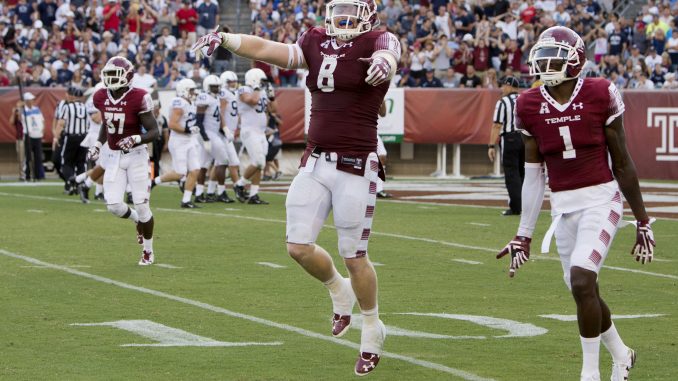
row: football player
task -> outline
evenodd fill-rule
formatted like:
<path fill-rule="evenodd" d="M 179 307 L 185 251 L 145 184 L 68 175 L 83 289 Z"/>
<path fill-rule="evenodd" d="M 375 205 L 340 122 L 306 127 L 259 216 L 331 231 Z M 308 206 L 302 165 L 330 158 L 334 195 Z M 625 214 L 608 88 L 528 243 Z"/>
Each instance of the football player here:
<path fill-rule="evenodd" d="M 144 90 L 131 87 L 130 83 L 134 74 L 134 67 L 126 58 L 117 56 L 108 60 L 100 74 L 105 87 L 96 91 L 92 99 L 93 104 L 103 117 L 105 128 L 101 128 L 96 143 L 88 150 L 88 159 L 95 161 L 99 158 L 102 146 L 106 141 L 109 148 L 104 159 L 106 166 L 104 177 L 104 195 L 108 210 L 116 216 L 131 220 L 137 224 L 137 233 L 143 247 L 139 265 L 149 265 L 154 262 L 153 241 L 153 231 L 154 221 L 149 204 L 149 156 L 146 144 L 157 138 L 159 132 L 156 120 L 153 114 L 153 102 L 149 93 Z M 131 209 L 123 201 L 126 188 L 129 184 L 135 208 Z M 146 132 L 142 134 L 142 127 Z"/>
<path fill-rule="evenodd" d="M 267 82 L 266 74 L 260 69 L 254 68 L 245 73 L 245 86 L 239 87 L 237 99 L 240 118 L 240 136 L 249 156 L 251 164 L 245 170 L 242 176 L 236 184 L 236 195 L 241 203 L 246 201 L 250 204 L 269 204 L 259 197 L 258 193 L 263 169 L 266 162 L 265 158 L 268 150 L 268 143 L 265 133 L 267 125 L 267 113 L 269 101 L 265 89 Z M 246 179 L 251 181 L 250 194 L 247 200 L 243 197 L 243 191 Z"/>
<path fill-rule="evenodd" d="M 229 203 L 234 202 L 227 195 L 224 188 L 224 179 L 226 167 L 229 162 L 227 152 L 227 143 L 233 141 L 233 136 L 225 125 L 220 108 L 221 102 L 219 98 L 221 93 L 221 79 L 215 75 L 208 75 L 203 81 L 203 92 L 199 94 L 196 100 L 197 112 L 197 125 L 203 125 L 207 135 L 211 144 L 211 151 L 202 150 L 202 164 L 201 171 L 198 181 L 199 186 L 204 186 L 205 176 L 210 165 L 214 162 L 214 171 L 218 182 L 221 186 L 218 201 Z M 217 201 L 216 196 L 214 199 L 205 197 L 203 192 L 196 187 L 196 193 L 195 202 Z M 208 193 L 214 193 L 214 189 L 212 191 Z"/>
<path fill-rule="evenodd" d="M 626 380 L 635 360 L 635 352 L 624 344 L 612 322 L 610 310 L 601 297 L 598 285 L 598 274 L 605 260 L 623 213 L 622 193 L 629 204 L 636 220 L 636 242 L 631 252 L 643 264 L 652 260 L 655 242 L 640 190 L 635 167 L 626 146 L 623 124 L 624 103 L 616 87 L 605 79 L 580 77 L 586 61 L 584 42 L 575 32 L 565 27 L 557 26 L 543 32 L 528 55 L 531 75 L 538 75 L 545 84 L 522 93 L 516 100 L 516 127 L 523 131 L 525 146 L 525 178 L 522 190 L 522 212 L 517 235 L 496 257 L 510 254 L 509 276 L 513 277 L 518 268 L 529 260 L 531 239 L 543 200 L 545 184 L 544 168 L 548 168 L 552 222 L 542 244 L 542 251 L 547 251 L 553 233 L 564 273 L 564 281 L 575 299 L 583 360 L 580 380 L 600 380 L 599 365 L 599 349 L 601 340 L 613 358 L 612 381 Z"/>
<path fill-rule="evenodd" d="M 301 161 L 300 169 L 289 190 L 286 203 L 288 252 L 308 273 L 326 285 L 332 298 L 334 311 L 332 330 L 334 336 L 344 335 L 350 324 L 355 292 L 363 318 L 360 352 L 354 368 L 356 374 L 365 375 L 374 370 L 381 357 L 386 330 L 378 314 L 376 273 L 367 255 L 368 242 L 376 198 L 376 179 L 383 176 L 377 156 L 377 125 L 378 111 L 397 67 L 401 51 L 398 38 L 388 32 L 374 30 L 379 21 L 374 0 L 332 0 L 326 4 L 325 28 L 311 27 L 293 44 L 284 44 L 248 35 L 215 32 L 202 37 L 192 49 L 211 55 L 219 45 L 241 56 L 289 69 L 308 68 L 306 84 L 313 97 L 307 147 Z M 348 282 L 340 275 L 327 251 L 314 243 L 331 209 L 338 235 L 339 251 L 350 274 Z"/>
<path fill-rule="evenodd" d="M 179 181 L 186 175 L 186 179 L 183 189 L 183 194 L 180 206 L 184 208 L 194 208 L 198 207 L 191 200 L 200 168 L 200 156 L 198 134 L 201 136 L 206 150 L 210 151 L 210 143 L 202 125 L 197 125 L 195 98 L 196 98 L 196 83 L 190 79 L 181 79 L 176 86 L 176 96 L 172 101 L 171 111 L 169 123 L 170 135 L 168 147 L 172 158 L 174 170 L 154 179 L 153 186 L 172 181 Z"/>

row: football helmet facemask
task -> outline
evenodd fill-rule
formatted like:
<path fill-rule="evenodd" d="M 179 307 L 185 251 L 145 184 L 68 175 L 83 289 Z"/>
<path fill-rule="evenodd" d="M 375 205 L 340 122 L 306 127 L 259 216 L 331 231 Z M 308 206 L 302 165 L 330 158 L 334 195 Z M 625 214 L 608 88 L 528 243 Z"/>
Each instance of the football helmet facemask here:
<path fill-rule="evenodd" d="M 326 6 L 325 29 L 328 36 L 336 37 L 342 40 L 349 40 L 374 29 L 379 25 L 380 21 L 377 12 L 377 7 L 374 0 L 332 0 Z"/>
<path fill-rule="evenodd" d="M 568 80 L 574 79 L 579 77 L 586 62 L 585 47 L 584 43 L 580 36 L 569 28 L 558 26 L 547 29 L 541 34 L 537 42 L 531 50 L 528 58 L 528 62 L 531 76 L 538 75 L 540 79 L 544 82 L 546 86 L 556 86 Z"/>
<path fill-rule="evenodd" d="M 245 75 L 245 85 L 246 85 L 255 89 L 261 89 L 263 85 L 262 84 L 267 81 L 267 77 L 265 73 L 260 68 L 254 68 L 247 71 Z"/>
<path fill-rule="evenodd" d="M 178 97 L 184 98 L 190 101 L 194 100 L 196 96 L 196 89 L 197 87 L 195 82 L 191 79 L 183 79 L 176 83 L 176 93 Z"/>
<path fill-rule="evenodd" d="M 130 85 L 134 74 L 134 67 L 130 61 L 124 57 L 120 56 L 115 56 L 108 60 L 101 72 L 101 78 L 106 88 L 110 90 L 116 90 Z"/>
<path fill-rule="evenodd" d="M 203 88 L 204 92 L 214 94 L 219 94 L 221 90 L 221 80 L 215 75 L 208 75 L 203 81 Z"/>

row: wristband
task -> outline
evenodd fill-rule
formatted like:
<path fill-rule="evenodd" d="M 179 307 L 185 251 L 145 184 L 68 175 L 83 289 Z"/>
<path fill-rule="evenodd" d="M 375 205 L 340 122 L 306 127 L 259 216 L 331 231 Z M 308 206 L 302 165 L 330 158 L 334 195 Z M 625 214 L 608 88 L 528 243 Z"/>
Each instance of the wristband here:
<path fill-rule="evenodd" d="M 219 33 L 222 38 L 222 42 L 221 46 L 232 52 L 234 52 L 240 48 L 241 44 L 241 38 L 239 34 L 234 34 L 221 32 Z"/>
<path fill-rule="evenodd" d="M 488 147 L 488 149 L 494 149 L 495 147 L 495 145 L 491 144 L 489 144 Z"/>
<path fill-rule="evenodd" d="M 139 135 L 133 135 L 132 137 L 135 142 L 135 144 L 140 144 L 141 142 L 141 136 Z"/>

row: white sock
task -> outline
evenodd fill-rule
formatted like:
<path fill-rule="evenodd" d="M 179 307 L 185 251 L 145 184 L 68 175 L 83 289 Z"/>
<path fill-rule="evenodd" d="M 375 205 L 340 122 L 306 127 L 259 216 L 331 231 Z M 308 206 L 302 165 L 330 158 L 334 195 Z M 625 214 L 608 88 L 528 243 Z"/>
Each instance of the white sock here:
<path fill-rule="evenodd" d="M 246 183 L 245 182 L 244 178 L 241 177 L 236 183 L 236 185 L 241 186 L 245 186 Z"/>
<path fill-rule="evenodd" d="M 225 191 L 225 187 L 222 183 L 222 185 L 217 185 L 216 188 L 216 194 L 219 195 L 223 194 Z"/>
<path fill-rule="evenodd" d="M 149 238 L 149 239 L 144 238 L 143 243 L 143 249 L 148 252 L 153 252 L 153 238 Z"/>
<path fill-rule="evenodd" d="M 370 325 L 375 324 L 379 321 L 378 306 L 375 306 L 375 307 L 369 310 L 362 310 L 361 308 L 361 312 L 363 319 L 363 323 L 367 325 Z"/>
<path fill-rule="evenodd" d="M 384 190 L 384 181 L 380 179 L 382 178 L 377 178 L 376 184 L 377 182 L 376 191 L 378 193 Z"/>
<path fill-rule="evenodd" d="M 129 208 L 130 212 L 131 212 L 129 216 L 128 215 L 128 219 L 132 220 L 135 224 L 139 222 L 138 214 L 135 209 L 133 209 Z"/>
<path fill-rule="evenodd" d="M 601 337 L 587 338 L 580 336 L 583 358 L 581 377 L 599 376 L 599 353 Z"/>
<path fill-rule="evenodd" d="M 90 188 L 96 183 L 91 179 L 92 178 L 88 176 L 84 181 L 84 183 L 87 188 Z"/>
<path fill-rule="evenodd" d="M 195 195 L 198 196 L 202 195 L 204 192 L 204 185 L 198 184 L 197 183 L 195 190 Z"/>
<path fill-rule="evenodd" d="M 103 185 L 101 184 L 96 183 L 95 186 L 95 194 L 97 195 L 102 193 L 103 191 Z"/>
<path fill-rule="evenodd" d="M 250 188 L 250 197 L 256 195 L 258 193 L 259 189 L 259 185 L 251 185 Z"/>
<path fill-rule="evenodd" d="M 601 334 L 601 340 L 604 345 L 608 351 L 612 356 L 615 363 L 625 363 L 628 359 L 628 348 L 623 342 L 615 327 L 614 323 L 612 323 L 611 327 L 606 331 Z"/>
<path fill-rule="evenodd" d="M 185 190 L 183 195 L 182 202 L 182 203 L 186 203 L 191 201 L 192 191 L 190 190 Z"/>
<path fill-rule="evenodd" d="M 207 193 L 210 194 L 214 194 L 217 187 L 217 182 L 215 181 L 210 180 L 208 183 Z"/>
<path fill-rule="evenodd" d="M 158 185 L 162 184 L 162 181 L 160 176 L 157 177 L 153 180 L 156 185 Z"/>
<path fill-rule="evenodd" d="M 340 315 L 350 315 L 352 312 L 353 305 L 355 301 L 352 288 L 350 286 L 350 280 L 344 278 L 335 270 L 334 276 L 328 281 L 323 284 L 328 288 L 333 304 L 333 312 Z"/>
<path fill-rule="evenodd" d="M 83 172 L 75 177 L 75 181 L 78 183 L 82 183 L 88 177 L 87 172 Z"/>

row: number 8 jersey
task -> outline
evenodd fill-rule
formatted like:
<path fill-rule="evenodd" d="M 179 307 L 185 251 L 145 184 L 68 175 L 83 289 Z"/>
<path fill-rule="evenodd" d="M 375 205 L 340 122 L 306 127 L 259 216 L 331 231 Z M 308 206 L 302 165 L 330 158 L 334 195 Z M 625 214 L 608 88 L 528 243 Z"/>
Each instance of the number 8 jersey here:
<path fill-rule="evenodd" d="M 139 115 L 143 113 L 153 111 L 153 101 L 150 94 L 144 90 L 139 88 L 131 88 L 116 100 L 107 89 L 103 88 L 95 92 L 92 99 L 94 107 L 100 111 L 102 118 L 102 128 L 106 128 L 108 145 L 111 150 L 119 150 L 117 142 L 129 136 L 142 134 L 142 127 Z"/>
<path fill-rule="evenodd" d="M 401 50 L 399 41 L 393 34 L 383 31 L 370 31 L 341 44 L 333 37 L 327 36 L 324 28 L 311 28 L 300 37 L 296 44 L 302 52 L 309 71 L 306 82 L 312 98 L 308 142 L 309 147 L 318 146 L 327 151 L 368 153 L 377 151 L 377 124 L 379 108 L 389 87 L 388 81 L 376 87 L 365 83 L 369 63 L 358 61 L 359 58 L 370 58 L 375 51 L 390 51 L 399 61 Z"/>

